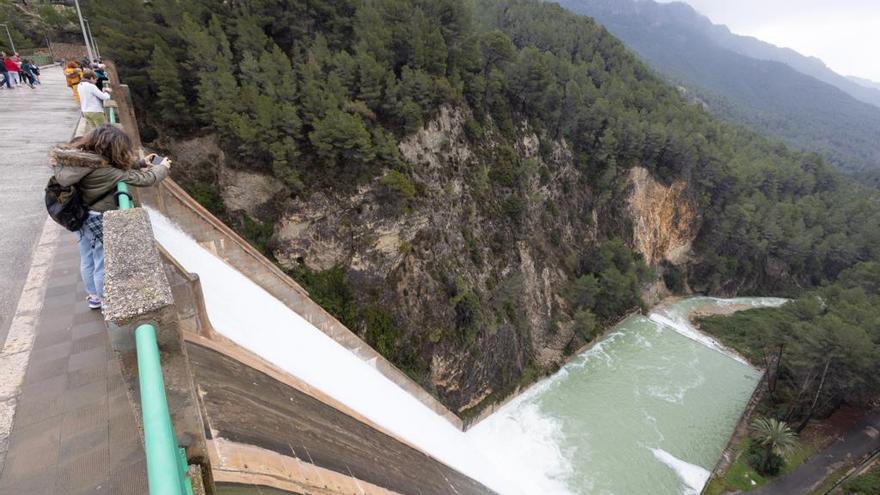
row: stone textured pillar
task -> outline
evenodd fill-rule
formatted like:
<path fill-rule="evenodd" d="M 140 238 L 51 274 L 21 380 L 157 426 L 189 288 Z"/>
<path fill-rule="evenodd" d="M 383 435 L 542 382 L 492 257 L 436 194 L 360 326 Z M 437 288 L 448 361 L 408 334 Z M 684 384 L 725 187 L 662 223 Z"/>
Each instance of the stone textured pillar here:
<path fill-rule="evenodd" d="M 206 463 L 204 430 L 172 292 L 154 237 L 148 214 L 141 207 L 127 210 L 108 211 L 104 215 L 105 276 L 105 293 L 104 315 L 110 327 L 112 346 L 121 363 L 124 376 L 140 420 L 140 407 L 137 364 L 133 334 L 138 325 L 152 323 L 156 329 L 169 407 L 178 439 L 187 449 L 188 458 L 197 463 Z"/>

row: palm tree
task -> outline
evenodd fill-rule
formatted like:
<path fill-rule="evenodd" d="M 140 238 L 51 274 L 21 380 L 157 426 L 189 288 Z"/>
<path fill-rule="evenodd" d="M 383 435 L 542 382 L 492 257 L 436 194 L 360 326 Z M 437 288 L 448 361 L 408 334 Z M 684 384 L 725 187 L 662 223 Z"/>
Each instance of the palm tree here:
<path fill-rule="evenodd" d="M 763 447 L 763 458 L 761 464 L 761 471 L 767 472 L 774 456 L 781 456 L 795 447 L 797 443 L 797 435 L 789 426 L 786 422 L 778 420 L 774 418 L 760 417 L 754 420 L 751 424 L 751 437 L 759 445 Z"/>

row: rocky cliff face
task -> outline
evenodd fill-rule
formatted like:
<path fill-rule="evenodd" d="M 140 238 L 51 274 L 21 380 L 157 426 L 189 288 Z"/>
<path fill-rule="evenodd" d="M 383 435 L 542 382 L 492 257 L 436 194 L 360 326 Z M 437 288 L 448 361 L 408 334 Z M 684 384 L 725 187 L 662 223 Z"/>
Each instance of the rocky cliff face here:
<path fill-rule="evenodd" d="M 633 248 L 643 255 L 649 265 L 657 265 L 663 262 L 679 265 L 686 262 L 691 250 L 691 244 L 697 233 L 699 218 L 689 194 L 686 181 L 678 180 L 667 186 L 652 178 L 648 170 L 641 167 L 635 167 L 629 170 L 629 178 L 632 188 L 627 202 L 629 214 L 633 224 L 632 240 Z"/>
<path fill-rule="evenodd" d="M 405 198 L 388 186 L 392 171 L 350 191 L 324 189 L 299 198 L 278 201 L 270 182 L 258 174 L 220 167 L 218 181 L 226 208 L 256 216 L 274 201 L 273 255 L 284 268 L 320 273 L 341 267 L 347 287 L 367 318 L 353 330 L 409 371 L 453 409 L 465 414 L 509 394 L 523 379 L 554 371 L 568 355 L 587 341 L 575 331 L 567 296 L 577 258 L 601 236 L 613 235 L 632 240 L 632 247 L 653 264 L 685 261 L 697 218 L 687 199 L 687 185 L 680 181 L 667 186 L 652 179 L 646 169 L 636 168 L 618 177 L 620 196 L 603 210 L 597 204 L 587 175 L 576 166 L 564 140 L 544 142 L 522 122 L 514 140 L 488 132 L 477 138 L 465 131 L 470 117 L 466 108 L 443 107 L 437 117 L 398 145 L 415 193 Z M 386 318 L 391 320 L 391 335 L 376 334 L 369 321 Z"/>

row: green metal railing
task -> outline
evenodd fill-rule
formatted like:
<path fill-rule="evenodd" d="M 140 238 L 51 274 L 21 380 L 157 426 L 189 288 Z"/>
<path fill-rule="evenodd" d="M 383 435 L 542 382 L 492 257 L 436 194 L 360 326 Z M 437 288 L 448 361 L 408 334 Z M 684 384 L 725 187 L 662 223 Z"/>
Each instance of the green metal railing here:
<path fill-rule="evenodd" d="M 116 196 L 118 205 L 120 210 L 125 210 L 129 209 L 133 207 L 133 202 L 126 183 L 121 180 L 117 185 L 117 191 Z"/>
<path fill-rule="evenodd" d="M 187 474 L 188 469 L 185 451 L 177 443 L 168 406 L 155 327 L 149 324 L 142 324 L 135 329 L 135 336 L 141 406 L 143 421 L 148 483 L 150 495 L 193 495 L 192 483 Z M 118 182 L 117 187 L 117 201 L 121 210 L 126 210 L 134 207 L 126 182 Z"/>
<path fill-rule="evenodd" d="M 47 55 L 37 54 L 33 54 L 29 55 L 22 55 L 22 58 L 26 58 L 32 61 L 35 65 L 40 66 L 52 65 L 55 63 L 51 56 Z"/>
<path fill-rule="evenodd" d="M 139 326 L 135 331 L 141 404 L 143 420 L 149 491 L 151 495 L 193 495 L 192 482 L 187 475 L 187 463 L 184 449 L 178 447 L 168 407 L 155 330 L 154 325 L 145 324 Z"/>

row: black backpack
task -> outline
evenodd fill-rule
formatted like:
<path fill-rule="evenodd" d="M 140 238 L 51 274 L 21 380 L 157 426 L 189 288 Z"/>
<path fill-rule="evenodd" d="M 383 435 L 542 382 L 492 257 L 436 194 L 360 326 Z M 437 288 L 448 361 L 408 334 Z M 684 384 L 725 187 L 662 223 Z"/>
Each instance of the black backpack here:
<path fill-rule="evenodd" d="M 114 190 L 111 189 L 93 201 L 87 204 L 83 200 L 82 193 L 76 185 L 66 186 L 61 186 L 53 176 L 49 180 L 45 192 L 45 202 L 49 216 L 58 224 L 73 232 L 79 231 L 88 217 L 90 207 L 107 197 Z"/>

